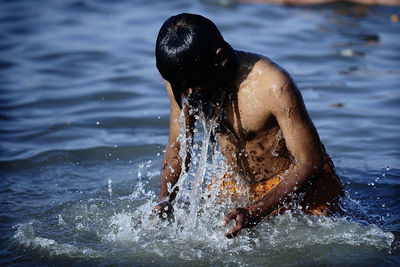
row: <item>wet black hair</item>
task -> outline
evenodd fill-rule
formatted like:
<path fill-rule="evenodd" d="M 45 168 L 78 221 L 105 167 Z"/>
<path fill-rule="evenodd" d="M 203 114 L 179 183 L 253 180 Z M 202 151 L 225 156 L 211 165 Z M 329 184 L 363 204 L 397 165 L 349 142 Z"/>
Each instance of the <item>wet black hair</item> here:
<path fill-rule="evenodd" d="M 218 91 L 229 79 L 232 80 L 232 73 L 236 68 L 236 58 L 235 53 L 231 46 L 224 40 L 220 32 L 214 23 L 201 15 L 183 13 L 172 17 L 165 21 L 160 30 L 157 38 L 155 51 L 157 68 L 164 79 L 170 82 L 175 99 L 180 107 L 182 107 L 182 101 L 181 97 L 184 90 L 190 87 L 194 88 L 200 86 L 211 87 Z M 222 68 L 220 64 L 221 58 L 228 58 L 228 63 Z M 217 55 L 216 52 L 218 48 L 222 48 L 222 53 Z"/>

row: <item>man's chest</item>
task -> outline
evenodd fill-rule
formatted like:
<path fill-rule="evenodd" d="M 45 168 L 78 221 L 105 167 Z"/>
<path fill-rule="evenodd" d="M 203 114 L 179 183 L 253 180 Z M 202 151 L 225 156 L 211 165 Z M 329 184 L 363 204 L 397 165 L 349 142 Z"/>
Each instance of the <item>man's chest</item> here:
<path fill-rule="evenodd" d="M 261 112 L 257 106 L 252 105 L 246 106 L 241 103 L 241 105 L 236 104 L 225 110 L 224 116 L 222 122 L 222 130 L 226 130 L 226 133 L 232 134 L 243 141 L 251 140 L 263 133 L 274 132 L 275 128 L 279 127 L 277 122 L 274 116 L 270 113 Z"/>
<path fill-rule="evenodd" d="M 262 124 L 249 121 L 242 122 L 239 120 L 232 121 L 224 120 L 221 126 L 221 133 L 219 137 L 219 144 L 222 152 L 230 166 L 239 174 L 250 182 L 259 181 L 269 178 L 288 167 L 290 161 L 284 138 L 278 124 L 272 115 L 269 120 L 265 120 Z"/>

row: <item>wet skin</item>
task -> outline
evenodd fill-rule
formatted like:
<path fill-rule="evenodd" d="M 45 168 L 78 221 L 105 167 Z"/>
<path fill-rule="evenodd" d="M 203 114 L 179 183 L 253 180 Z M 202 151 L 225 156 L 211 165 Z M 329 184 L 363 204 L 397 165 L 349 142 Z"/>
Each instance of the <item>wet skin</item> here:
<path fill-rule="evenodd" d="M 273 211 L 292 193 L 301 191 L 310 181 L 320 176 L 323 170 L 323 165 L 321 145 L 317 131 L 309 117 L 303 102 L 301 94 L 288 74 L 281 68 L 267 58 L 254 54 L 236 51 L 239 68 L 238 72 L 228 97 L 224 110 L 219 141 L 221 150 L 233 172 L 237 173 L 248 184 L 255 183 L 269 179 L 282 172 L 288 170 L 287 174 L 281 183 L 259 200 L 244 207 L 233 209 L 223 220 L 223 225 L 227 225 L 230 220 L 235 220 L 236 225 L 226 233 L 227 238 L 238 235 L 242 229 L 252 227 Z M 175 100 L 169 83 L 167 81 L 167 91 L 171 100 L 169 141 L 163 160 L 159 200 L 169 202 L 174 199 L 177 189 L 169 195 L 167 183 L 175 184 L 179 178 L 182 160 L 179 156 L 180 145 L 178 141 L 179 131 L 179 118 L 181 111 Z M 188 135 L 192 134 L 194 119 L 189 114 L 187 105 L 184 109 Z M 186 95 L 199 89 L 188 88 Z M 167 204 L 163 203 L 156 207 L 159 211 Z M 186 164 L 190 161 L 188 156 Z M 287 169 L 292 164 L 293 168 Z"/>

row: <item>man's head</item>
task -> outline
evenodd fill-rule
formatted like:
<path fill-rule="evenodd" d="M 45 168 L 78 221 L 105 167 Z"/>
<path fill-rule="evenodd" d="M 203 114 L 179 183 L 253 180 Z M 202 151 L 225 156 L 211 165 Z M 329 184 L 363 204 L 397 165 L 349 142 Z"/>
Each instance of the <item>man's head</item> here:
<path fill-rule="evenodd" d="M 225 42 L 221 34 L 213 22 L 203 16 L 184 13 L 171 17 L 165 21 L 161 28 L 157 38 L 156 49 L 156 55 L 157 67 L 162 76 L 171 84 L 174 96 L 178 104 L 182 107 L 182 97 L 188 97 L 189 104 L 194 105 L 201 103 L 215 101 L 219 96 L 228 82 L 232 80 L 233 73 L 236 69 L 236 59 L 234 51 L 229 44 Z"/>

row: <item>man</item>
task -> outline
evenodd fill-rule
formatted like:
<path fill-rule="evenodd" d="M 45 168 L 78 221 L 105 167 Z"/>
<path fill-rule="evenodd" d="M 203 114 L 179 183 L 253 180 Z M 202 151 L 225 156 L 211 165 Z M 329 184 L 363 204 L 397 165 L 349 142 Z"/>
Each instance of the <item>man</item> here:
<path fill-rule="evenodd" d="M 166 81 L 166 87 L 171 102 L 169 139 L 162 165 L 159 203 L 156 208 L 160 213 L 172 213 L 172 203 L 179 188 L 170 193 L 167 187 L 173 187 L 177 182 L 181 173 L 182 159 L 179 153 L 181 146 L 179 141 L 180 115 L 183 108 L 187 135 L 193 134 L 194 115 L 201 112 L 206 119 L 215 119 L 218 123 L 218 139 L 221 150 L 231 169 L 231 174 L 221 178 L 223 191 L 235 195 L 245 191 L 250 192 L 250 202 L 248 206 L 232 209 L 223 220 L 223 226 L 233 219 L 237 224 L 225 234 L 228 238 L 238 235 L 242 229 L 254 226 L 266 216 L 279 213 L 296 205 L 300 205 L 304 212 L 311 214 L 326 214 L 333 208 L 339 194 L 342 194 L 342 186 L 333 170 L 333 164 L 325 152 L 315 128 L 307 113 L 300 93 L 288 73 L 267 58 L 256 54 L 233 50 L 231 46 L 226 42 L 213 22 L 199 15 L 181 14 L 170 18 L 163 24 L 157 37 L 156 52 L 157 68 Z M 286 201 L 292 202 L 291 206 L 281 205 Z M 234 176 L 240 177 L 240 181 L 230 178 Z M 186 167 L 191 157 L 186 157 Z"/>
<path fill-rule="evenodd" d="M 345 2 L 358 4 L 369 5 L 379 5 L 396 6 L 400 6 L 400 0 L 239 0 L 240 2 L 261 3 L 271 3 L 275 4 L 292 5 L 314 5 L 323 4 L 336 3 Z"/>

